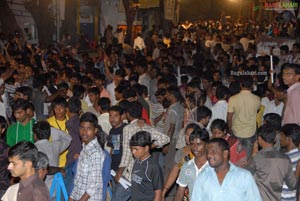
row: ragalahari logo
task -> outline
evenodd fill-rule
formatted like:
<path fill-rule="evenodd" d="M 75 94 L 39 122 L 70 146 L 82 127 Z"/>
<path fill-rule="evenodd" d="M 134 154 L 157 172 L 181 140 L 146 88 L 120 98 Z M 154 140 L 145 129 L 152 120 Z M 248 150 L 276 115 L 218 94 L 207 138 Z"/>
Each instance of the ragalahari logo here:
<path fill-rule="evenodd" d="M 267 10 L 278 10 L 276 11 L 285 10 L 294 10 L 298 9 L 298 4 L 300 3 L 293 1 L 268 1 L 266 0 L 264 4 L 264 9 Z"/>

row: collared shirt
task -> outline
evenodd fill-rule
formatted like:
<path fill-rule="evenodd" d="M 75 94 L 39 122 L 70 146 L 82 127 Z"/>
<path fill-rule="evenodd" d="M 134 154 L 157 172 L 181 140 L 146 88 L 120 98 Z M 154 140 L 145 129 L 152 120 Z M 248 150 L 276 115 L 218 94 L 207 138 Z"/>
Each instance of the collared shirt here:
<path fill-rule="evenodd" d="M 294 190 L 290 190 L 286 184 L 284 183 L 281 195 L 281 201 L 296 201 L 296 189 Z M 298 148 L 297 148 L 290 150 L 291 151 L 284 153 L 290 158 L 292 165 L 294 173 L 296 170 L 298 160 L 299 162 L 300 156 L 300 152 Z"/>
<path fill-rule="evenodd" d="M 175 126 L 174 132 L 172 136 L 172 138 L 176 138 L 177 140 L 179 133 L 180 129 L 183 128 L 184 109 L 183 105 L 179 102 L 175 102 L 168 108 L 167 113 L 165 119 L 164 129 L 164 133 L 166 133 L 167 134 L 170 128 L 171 124 L 174 124 Z"/>
<path fill-rule="evenodd" d="M 180 173 L 176 182 L 180 187 L 188 187 L 190 196 L 192 194 L 193 190 L 194 183 L 196 179 L 199 174 L 208 164 L 208 162 L 206 162 L 199 170 L 195 162 L 195 158 L 192 159 L 188 161 L 189 162 L 184 163 L 180 171 Z"/>
<path fill-rule="evenodd" d="M 260 107 L 260 98 L 249 91 L 247 90 L 242 90 L 241 92 L 233 96 L 229 99 L 228 107 L 228 111 L 229 113 L 233 113 L 232 125 L 232 129 L 235 136 L 242 138 L 248 138 L 252 137 L 255 133 L 256 129 L 256 116 L 258 111 Z"/>
<path fill-rule="evenodd" d="M 262 200 L 257 186 L 250 172 L 244 169 L 238 167 L 231 163 L 230 162 L 230 167 L 228 172 L 227 172 L 221 185 L 220 184 L 216 173 L 214 168 L 207 166 L 203 170 L 198 176 L 193 187 L 198 190 L 192 191 L 192 196 L 191 201 L 242 201 L 240 200 L 247 201 L 260 201 Z"/>
<path fill-rule="evenodd" d="M 17 196 L 17 201 L 50 201 L 50 197 L 48 189 L 44 182 L 39 178 L 37 174 L 35 174 L 25 179 L 20 181 L 19 188 Z"/>
<path fill-rule="evenodd" d="M 17 195 L 19 187 L 19 183 L 15 184 L 10 186 L 2 197 L 1 200 L 4 201 L 17 201 Z"/>
<path fill-rule="evenodd" d="M 300 123 L 300 111 L 298 107 L 299 107 L 300 93 L 300 82 L 297 82 L 288 88 L 287 93 L 287 101 L 283 117 L 282 125 L 290 123 L 295 123 L 299 125 Z"/>
<path fill-rule="evenodd" d="M 132 121 L 128 125 L 124 127 L 123 132 L 123 152 L 121 162 L 119 166 L 120 167 L 125 167 L 125 169 L 123 172 L 123 176 L 130 181 L 131 181 L 131 175 L 134 162 L 134 158 L 133 157 L 130 149 L 129 142 L 131 138 L 136 132 L 141 131 L 146 131 L 150 133 L 151 135 L 152 141 L 159 147 L 161 147 L 166 144 L 170 142 L 170 138 L 166 135 L 160 132 L 154 128 L 146 124 L 145 123 L 143 127 L 142 128 L 137 125 L 137 119 L 136 119 Z"/>
<path fill-rule="evenodd" d="M 70 196 L 73 200 L 78 200 L 86 193 L 90 196 L 89 201 L 97 201 L 102 200 L 103 181 L 102 174 L 103 166 L 105 157 L 102 149 L 96 138 L 90 142 L 86 145 L 83 144 L 83 148 L 80 154 L 75 178 L 74 183 L 74 188 Z"/>
<path fill-rule="evenodd" d="M 284 182 L 292 189 L 296 189 L 297 180 L 294 174 L 292 169 L 292 165 L 289 158 L 285 155 L 276 150 L 274 147 L 270 147 L 261 150 L 250 160 L 247 169 L 250 170 L 253 175 L 258 187 L 263 200 L 266 201 L 281 201 L 281 194 L 283 183 Z"/>

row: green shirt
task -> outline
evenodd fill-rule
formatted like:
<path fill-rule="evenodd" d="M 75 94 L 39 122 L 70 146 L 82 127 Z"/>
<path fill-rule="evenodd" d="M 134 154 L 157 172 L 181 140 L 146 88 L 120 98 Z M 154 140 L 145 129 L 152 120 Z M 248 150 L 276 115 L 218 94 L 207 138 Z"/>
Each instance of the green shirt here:
<path fill-rule="evenodd" d="M 34 143 L 34 139 L 32 129 L 32 127 L 35 122 L 32 118 L 24 127 L 20 122 L 15 123 L 8 127 L 6 139 L 8 145 L 11 146 L 15 145 L 16 144 L 21 141 L 28 141 Z"/>

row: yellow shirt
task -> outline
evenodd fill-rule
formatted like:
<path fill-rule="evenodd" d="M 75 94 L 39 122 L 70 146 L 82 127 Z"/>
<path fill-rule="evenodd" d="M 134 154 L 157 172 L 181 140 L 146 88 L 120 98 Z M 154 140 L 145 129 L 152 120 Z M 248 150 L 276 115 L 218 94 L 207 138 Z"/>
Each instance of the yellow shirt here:
<path fill-rule="evenodd" d="M 255 133 L 256 129 L 256 119 L 257 113 L 260 107 L 260 98 L 249 91 L 247 90 L 242 90 L 241 92 L 229 98 L 228 109 L 227 111 L 230 113 L 233 113 L 232 126 L 232 130 L 234 135 L 241 138 L 248 138 L 252 137 Z"/>
<path fill-rule="evenodd" d="M 66 122 L 68 118 L 67 118 L 62 121 L 56 119 L 55 116 L 53 116 L 47 119 L 47 120 L 49 124 L 53 127 L 61 130 L 67 133 L 68 133 L 66 126 Z M 66 158 L 68 151 L 69 150 L 66 150 L 60 154 L 59 161 L 59 167 L 65 167 L 66 163 Z"/>

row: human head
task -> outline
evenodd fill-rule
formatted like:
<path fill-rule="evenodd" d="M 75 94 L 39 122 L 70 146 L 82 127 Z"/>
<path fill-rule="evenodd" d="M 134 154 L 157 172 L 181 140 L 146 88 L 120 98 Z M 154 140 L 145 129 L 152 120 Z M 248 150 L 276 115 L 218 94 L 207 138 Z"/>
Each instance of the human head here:
<path fill-rule="evenodd" d="M 48 140 L 50 138 L 51 130 L 50 124 L 46 121 L 40 121 L 33 125 L 32 129 L 34 134 L 35 141 L 46 139 Z"/>
<path fill-rule="evenodd" d="M 64 120 L 66 118 L 66 114 L 67 102 L 65 98 L 61 97 L 57 97 L 52 101 L 52 105 L 54 113 L 56 119 L 60 120 Z"/>
<path fill-rule="evenodd" d="M 290 87 L 292 85 L 298 82 L 299 82 L 300 78 L 300 66 L 296 64 L 285 64 L 282 69 L 283 74 L 282 72 L 283 80 L 284 84 L 285 84 Z"/>
<path fill-rule="evenodd" d="M 24 179 L 25 179 L 29 176 L 31 176 L 32 171 L 36 166 L 38 159 L 38 150 L 34 144 L 30 142 L 25 141 L 21 141 L 13 146 L 9 149 L 8 156 L 9 162 L 8 169 L 13 177 L 20 177 L 22 181 Z"/>
<path fill-rule="evenodd" d="M 211 127 L 212 137 L 213 138 L 223 138 L 225 137 L 227 133 L 228 127 L 227 123 L 224 120 L 220 119 L 215 119 L 211 124 L 210 129 Z"/>
<path fill-rule="evenodd" d="M 109 98 L 105 97 L 101 97 L 98 101 L 98 104 L 99 110 L 101 114 L 107 112 L 108 112 L 108 111 L 111 106 L 111 102 Z"/>
<path fill-rule="evenodd" d="M 39 151 L 38 154 L 38 158 L 35 170 L 41 180 L 44 180 L 47 174 L 48 174 L 48 170 L 49 160 L 46 154 L 42 152 Z"/>
<path fill-rule="evenodd" d="M 83 114 L 80 119 L 80 133 L 81 141 L 86 145 L 93 140 L 94 140 L 97 135 L 98 129 L 99 128 L 98 121 L 97 117 L 93 113 L 87 112 Z"/>
<path fill-rule="evenodd" d="M 69 114 L 71 113 L 76 114 L 80 114 L 81 110 L 81 102 L 79 98 L 77 97 L 73 97 L 75 96 L 71 97 L 68 101 L 67 106 L 67 113 Z"/>
<path fill-rule="evenodd" d="M 142 160 L 149 156 L 150 152 L 151 144 L 152 144 L 151 135 L 149 132 L 145 131 L 139 131 L 131 137 L 130 142 L 129 142 L 132 153 L 133 154 L 135 158 Z"/>
<path fill-rule="evenodd" d="M 240 81 L 241 83 L 241 88 L 242 88 L 246 89 L 251 90 L 253 83 L 253 78 L 251 76 L 245 75 L 244 77 L 243 75 Z"/>
<path fill-rule="evenodd" d="M 282 126 L 280 134 L 280 143 L 281 147 L 288 147 L 289 145 L 289 143 L 291 143 L 296 147 L 300 146 L 299 145 L 300 139 L 300 126 L 297 124 L 286 124 Z"/>
<path fill-rule="evenodd" d="M 275 141 L 276 136 L 276 132 L 274 128 L 274 127 L 267 125 L 262 125 L 261 127 L 257 129 L 256 134 L 258 137 L 258 142 L 261 147 L 264 148 L 266 144 L 271 145 L 273 145 Z"/>
<path fill-rule="evenodd" d="M 272 127 L 276 130 L 278 131 L 279 129 L 280 131 L 282 119 L 281 116 L 275 113 L 269 113 L 263 116 L 264 122 L 264 124 Z"/>
<path fill-rule="evenodd" d="M 192 132 L 196 129 L 201 129 L 199 125 L 195 123 L 191 123 L 187 125 L 185 129 L 185 140 L 186 144 L 190 144 L 189 139 Z"/>
<path fill-rule="evenodd" d="M 30 87 L 24 86 L 20 86 L 22 87 L 18 87 L 15 92 L 14 100 L 19 99 L 17 98 L 22 98 L 22 99 L 30 101 L 32 97 L 32 89 Z"/>
<path fill-rule="evenodd" d="M 217 169 L 222 166 L 227 165 L 230 157 L 230 147 L 228 143 L 225 139 L 221 138 L 213 138 L 208 142 L 207 149 L 207 158 L 210 166 L 214 168 L 215 169 Z"/>
<path fill-rule="evenodd" d="M 91 87 L 93 88 L 89 88 L 88 91 L 88 96 L 91 103 L 93 104 L 98 101 L 98 100 L 100 96 L 100 91 L 98 87 Z"/>
<path fill-rule="evenodd" d="M 130 121 L 134 119 L 138 119 L 142 117 L 142 109 L 143 109 L 141 104 L 139 102 L 135 101 L 131 102 L 129 102 L 127 106 L 126 113 L 127 120 Z"/>
<path fill-rule="evenodd" d="M 27 101 L 23 99 L 17 99 L 12 106 L 13 113 L 17 121 L 21 123 L 25 123 L 26 124 L 31 119 L 29 105 L 30 103 Z"/>
<path fill-rule="evenodd" d="M 109 112 L 109 121 L 112 127 L 115 128 L 119 127 L 122 124 L 123 120 L 123 109 L 119 106 L 115 105 L 115 106 L 110 107 Z"/>
<path fill-rule="evenodd" d="M 216 90 L 216 96 L 218 100 L 226 100 L 230 95 L 230 91 L 226 86 L 222 85 L 221 85 L 217 87 Z"/>
<path fill-rule="evenodd" d="M 210 109 L 205 106 L 200 106 L 200 108 L 199 106 L 194 114 L 194 119 L 198 122 L 202 124 L 203 126 L 207 126 L 208 123 L 212 115 L 212 111 Z"/>
<path fill-rule="evenodd" d="M 209 135 L 207 131 L 205 129 L 197 128 L 198 129 L 194 129 L 190 135 L 189 140 L 190 145 L 191 149 L 192 152 L 195 157 L 201 156 L 205 155 L 206 151 L 206 143 L 208 143 L 209 139 Z"/>

